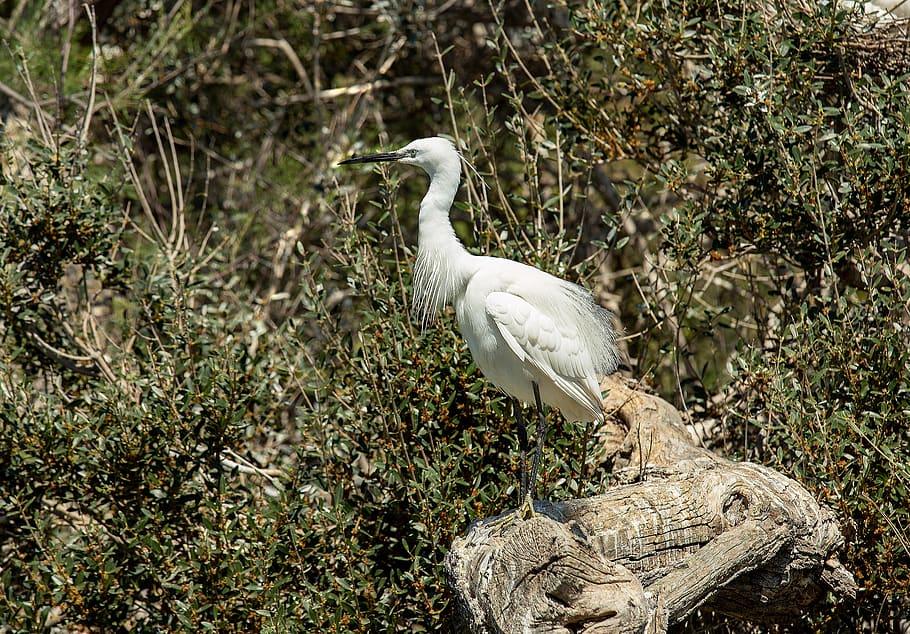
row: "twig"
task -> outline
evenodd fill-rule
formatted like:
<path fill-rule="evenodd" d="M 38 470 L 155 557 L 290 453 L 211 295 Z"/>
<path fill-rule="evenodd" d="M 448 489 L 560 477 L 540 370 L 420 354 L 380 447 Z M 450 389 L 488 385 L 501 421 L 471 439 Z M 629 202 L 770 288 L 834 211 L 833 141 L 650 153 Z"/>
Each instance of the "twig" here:
<path fill-rule="evenodd" d="M 100 373 L 94 356 L 73 355 L 57 348 L 44 340 L 35 331 L 27 331 L 27 336 L 50 358 L 55 362 L 72 371 L 81 374 L 91 376 L 96 376 Z"/>
<path fill-rule="evenodd" d="M 399 87 L 405 85 L 430 85 L 438 82 L 438 78 L 426 76 L 407 76 L 390 80 L 380 79 L 370 82 L 323 90 L 307 95 L 294 95 L 274 100 L 279 105 L 286 105 L 306 103 L 316 100 L 324 100 L 363 94 L 382 89 Z"/>
<path fill-rule="evenodd" d="M 221 460 L 223 465 L 229 468 L 238 470 L 239 472 L 263 477 L 271 483 L 274 487 L 280 491 L 284 490 L 284 485 L 275 478 L 280 477 L 288 478 L 290 476 L 284 471 L 279 469 L 258 467 L 249 462 L 247 459 L 239 455 L 230 449 L 225 449 L 224 453 L 232 456 L 229 458 L 222 456 Z"/>
<path fill-rule="evenodd" d="M 279 49 L 288 58 L 299 78 L 310 95 L 311 99 L 315 99 L 315 92 L 314 87 L 299 57 L 286 39 L 260 38 L 256 38 L 252 40 L 252 44 L 256 46 L 275 48 Z"/>
<path fill-rule="evenodd" d="M 79 145 L 84 146 L 86 142 L 93 113 L 96 94 L 97 76 L 97 30 L 95 12 L 94 7 L 90 4 L 84 5 L 91 26 L 92 44 L 92 56 L 91 73 L 88 97 L 88 102 L 85 108 L 82 127 L 79 136 Z"/>
<path fill-rule="evenodd" d="M 0 82 L 0 92 L 13 100 L 30 107 L 34 106 L 35 104 L 27 98 L 14 90 L 1 81 Z"/>

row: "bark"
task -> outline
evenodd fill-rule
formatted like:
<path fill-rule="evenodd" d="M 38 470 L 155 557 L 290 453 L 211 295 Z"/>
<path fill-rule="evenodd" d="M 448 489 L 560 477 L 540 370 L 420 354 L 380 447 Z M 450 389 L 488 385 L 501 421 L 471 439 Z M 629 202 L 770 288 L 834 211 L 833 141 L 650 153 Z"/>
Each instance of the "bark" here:
<path fill-rule="evenodd" d="M 473 523 L 466 536 L 455 540 L 446 562 L 447 577 L 455 598 L 460 629 L 469 632 L 649 632 L 664 632 L 702 607 L 754 622 L 796 621 L 807 606 L 832 591 L 837 596 L 855 596 L 855 582 L 836 557 L 844 542 L 833 512 L 819 505 L 800 484 L 771 469 L 756 464 L 732 462 L 694 445 L 676 409 L 657 397 L 634 390 L 617 379 L 607 379 L 605 407 L 625 427 L 624 435 L 612 433 L 616 484 L 599 496 L 557 503 L 535 502 L 536 516 L 525 520 L 512 513 Z"/>

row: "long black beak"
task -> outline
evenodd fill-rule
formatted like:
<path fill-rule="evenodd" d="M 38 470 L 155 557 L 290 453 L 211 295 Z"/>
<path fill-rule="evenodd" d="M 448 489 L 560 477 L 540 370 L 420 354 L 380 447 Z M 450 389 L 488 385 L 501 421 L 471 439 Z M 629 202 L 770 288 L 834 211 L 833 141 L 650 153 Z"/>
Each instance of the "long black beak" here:
<path fill-rule="evenodd" d="M 342 165 L 366 163 L 384 162 L 397 161 L 404 157 L 399 151 L 394 151 L 392 152 L 378 153 L 376 154 L 360 156 L 356 156 L 339 162 L 338 165 Z"/>

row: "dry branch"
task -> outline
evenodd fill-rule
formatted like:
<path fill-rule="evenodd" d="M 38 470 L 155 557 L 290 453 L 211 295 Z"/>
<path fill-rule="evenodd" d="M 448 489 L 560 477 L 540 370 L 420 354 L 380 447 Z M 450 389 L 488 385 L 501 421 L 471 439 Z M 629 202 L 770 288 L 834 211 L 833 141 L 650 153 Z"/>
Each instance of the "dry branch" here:
<path fill-rule="evenodd" d="M 598 496 L 553 504 L 537 502 L 538 517 L 526 521 L 510 516 L 475 522 L 464 537 L 456 540 L 445 564 L 463 630 L 473 632 L 662 632 L 703 607 L 755 622 L 795 621 L 806 607 L 831 590 L 837 595 L 854 596 L 855 584 L 836 556 L 844 541 L 832 511 L 821 507 L 801 485 L 777 472 L 757 464 L 731 462 L 694 445 L 677 411 L 662 399 L 634 390 L 617 380 L 609 380 L 605 409 L 615 412 L 628 433 L 615 452 L 620 469 L 614 474 L 617 484 Z"/>

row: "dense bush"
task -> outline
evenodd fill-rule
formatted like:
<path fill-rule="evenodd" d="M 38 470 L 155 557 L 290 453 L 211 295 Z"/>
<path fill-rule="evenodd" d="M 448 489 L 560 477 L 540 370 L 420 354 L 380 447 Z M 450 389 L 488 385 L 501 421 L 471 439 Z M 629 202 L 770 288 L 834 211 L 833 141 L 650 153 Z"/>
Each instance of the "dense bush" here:
<path fill-rule="evenodd" d="M 472 520 L 515 505 L 517 460 L 510 402 L 481 379 L 448 313 L 422 331 L 409 314 L 416 204 L 426 179 L 406 172 L 336 171 L 334 162 L 353 151 L 382 148 L 441 131 L 454 136 L 477 171 L 468 172 L 452 220 L 470 248 L 517 258 L 590 285 L 622 319 L 632 371 L 712 434 L 705 441 L 719 452 L 768 464 L 799 480 L 840 514 L 849 540 L 846 562 L 863 589 L 855 603 L 824 604 L 795 629 L 893 631 L 910 612 L 910 446 L 910 263 L 908 257 L 910 114 L 906 64 L 891 37 L 848 8 L 825 3 L 773 11 L 763 4 L 718 2 L 608 3 L 505 4 L 378 2 L 354 12 L 348 2 L 172 3 L 98 1 L 93 14 L 79 5 L 18 2 L 0 6 L 3 129 L 0 204 L 0 584 L 0 631 L 412 631 L 445 629 L 449 604 L 440 569 L 449 544 Z M 610 480 L 587 457 L 597 453 L 596 430 L 562 423 L 553 415 L 541 494 L 554 499 L 584 495 Z M 684 630 L 749 632 L 751 627 L 700 614 Z"/>
<path fill-rule="evenodd" d="M 881 60 L 868 58 L 868 37 L 879 37 L 887 50 L 886 32 L 868 33 L 857 10 L 829 4 L 777 12 L 763 5 L 685 2 L 673 7 L 643 4 L 632 22 L 620 11 L 605 7 L 576 9 L 571 16 L 580 37 L 550 53 L 554 74 L 535 80 L 558 110 L 567 135 L 595 145 L 608 158 L 631 157 L 678 199 L 672 211 L 661 218 L 669 275 L 685 284 L 691 294 L 678 309 L 673 328 L 685 331 L 686 349 L 674 351 L 703 363 L 705 335 L 716 340 L 718 327 L 733 326 L 741 338 L 731 376 L 694 371 L 700 389 L 689 388 L 691 403 L 717 391 L 717 378 L 726 384 L 727 421 L 735 438 L 756 427 L 761 443 L 741 446 L 740 453 L 783 469 L 815 490 L 821 499 L 841 509 L 851 541 L 847 560 L 863 585 L 866 606 L 841 606 L 838 617 L 883 627 L 881 615 L 908 614 L 910 543 L 907 532 L 908 446 L 906 399 L 910 388 L 910 323 L 908 245 L 910 231 L 910 95 L 905 78 L 880 72 Z M 745 273 L 737 285 L 746 296 L 735 302 L 710 279 L 734 267 Z M 678 390 L 686 400 L 687 385 Z"/>

